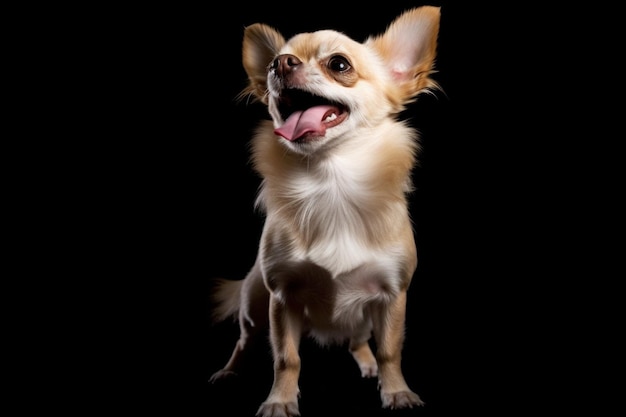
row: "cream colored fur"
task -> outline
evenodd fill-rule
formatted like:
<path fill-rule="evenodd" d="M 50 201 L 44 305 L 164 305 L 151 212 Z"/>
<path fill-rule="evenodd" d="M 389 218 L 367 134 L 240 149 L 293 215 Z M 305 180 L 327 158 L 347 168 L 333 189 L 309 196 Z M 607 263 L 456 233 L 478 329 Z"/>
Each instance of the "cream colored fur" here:
<path fill-rule="evenodd" d="M 434 69 L 440 14 L 438 7 L 425 6 L 409 10 L 393 21 L 384 33 L 360 43 L 339 32 L 328 30 L 299 34 L 286 41 L 278 31 L 261 23 L 245 28 L 242 60 L 250 81 L 242 96 L 264 102 L 273 120 L 261 122 L 252 141 L 252 163 L 262 179 L 257 205 L 266 215 L 257 260 L 243 281 L 220 281 L 214 295 L 216 320 L 237 314 L 242 334 L 227 365 L 211 377 L 212 382 L 242 370 L 244 353 L 269 325 L 275 372 L 273 387 L 256 415 L 263 417 L 298 416 L 300 356 L 298 352 L 301 336 L 311 336 L 321 343 L 347 343 L 364 377 L 378 377 L 383 408 L 406 408 L 424 404 L 407 385 L 401 370 L 401 355 L 404 333 L 407 290 L 418 263 L 406 193 L 412 191 L 411 174 L 419 148 L 417 133 L 396 116 L 420 94 L 439 88 L 431 76 Z M 274 132 L 284 124 L 288 114 L 283 105 L 301 100 L 292 90 L 303 91 L 337 105 L 337 112 L 324 122 L 325 130 L 289 140 Z M 374 335 L 376 353 L 372 352 L 367 341 Z"/>

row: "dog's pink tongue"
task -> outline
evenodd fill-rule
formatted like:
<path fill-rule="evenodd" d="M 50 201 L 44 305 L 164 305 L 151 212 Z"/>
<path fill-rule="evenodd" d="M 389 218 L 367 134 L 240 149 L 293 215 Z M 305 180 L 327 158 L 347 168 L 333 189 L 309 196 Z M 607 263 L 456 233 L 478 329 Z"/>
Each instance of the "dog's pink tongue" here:
<path fill-rule="evenodd" d="M 323 136 L 327 127 L 321 122 L 330 114 L 329 111 L 339 112 L 336 107 L 328 105 L 318 105 L 303 111 L 297 111 L 291 114 L 283 125 L 273 131 L 277 134 L 291 141 L 297 139 L 307 133 L 313 132 Z"/>

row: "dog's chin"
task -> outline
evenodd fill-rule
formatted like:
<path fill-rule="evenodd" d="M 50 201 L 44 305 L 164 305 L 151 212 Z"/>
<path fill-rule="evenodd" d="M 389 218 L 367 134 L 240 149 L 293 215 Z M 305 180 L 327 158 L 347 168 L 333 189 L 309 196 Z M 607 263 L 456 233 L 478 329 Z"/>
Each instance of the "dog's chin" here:
<path fill-rule="evenodd" d="M 330 141 L 326 135 L 320 136 L 319 134 L 312 133 L 306 134 L 294 140 L 288 140 L 281 137 L 281 143 L 293 152 L 303 155 L 310 156 L 319 152 L 320 150 L 325 148 Z"/>

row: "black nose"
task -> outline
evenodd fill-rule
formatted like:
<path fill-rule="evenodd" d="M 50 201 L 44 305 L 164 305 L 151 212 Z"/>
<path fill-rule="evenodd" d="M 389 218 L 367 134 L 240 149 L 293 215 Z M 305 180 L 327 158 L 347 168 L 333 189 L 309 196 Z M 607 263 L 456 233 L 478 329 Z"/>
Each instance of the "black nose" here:
<path fill-rule="evenodd" d="M 297 69 L 302 62 L 295 56 L 290 54 L 285 54 L 277 56 L 272 63 L 270 68 L 276 71 L 276 74 L 281 77 L 285 76 L 291 72 Z"/>

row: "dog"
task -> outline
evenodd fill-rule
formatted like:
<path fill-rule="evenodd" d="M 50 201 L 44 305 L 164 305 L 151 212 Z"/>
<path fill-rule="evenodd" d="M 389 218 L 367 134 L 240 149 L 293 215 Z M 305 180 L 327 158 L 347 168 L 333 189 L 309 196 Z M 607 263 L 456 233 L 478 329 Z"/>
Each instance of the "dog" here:
<path fill-rule="evenodd" d="M 345 343 L 364 377 L 377 377 L 382 407 L 396 410 L 424 405 L 420 397 L 408 387 L 400 367 L 404 340 L 407 291 L 417 267 L 417 252 L 407 196 L 413 191 L 412 174 L 420 149 L 418 132 L 399 116 L 421 94 L 443 90 L 434 78 L 440 18 L 440 7 L 422 6 L 404 11 L 391 22 L 383 33 L 359 42 L 338 31 L 327 29 L 297 34 L 286 40 L 278 30 L 259 22 L 244 28 L 242 58 L 248 81 L 239 98 L 262 102 L 271 117 L 260 123 L 251 140 L 251 164 L 262 180 L 255 205 L 265 216 L 256 261 L 243 280 L 216 279 L 211 296 L 214 302 L 213 318 L 220 321 L 232 316 L 239 321 L 240 337 L 226 365 L 210 377 L 211 383 L 242 371 L 245 355 L 259 338 L 267 337 L 268 327 L 273 360 L 274 380 L 268 396 L 258 409 L 257 417 L 299 416 L 299 377 L 301 364 L 299 345 L 303 337 L 312 337 L 322 345 Z M 369 346 L 373 336 L 375 348 Z"/>

